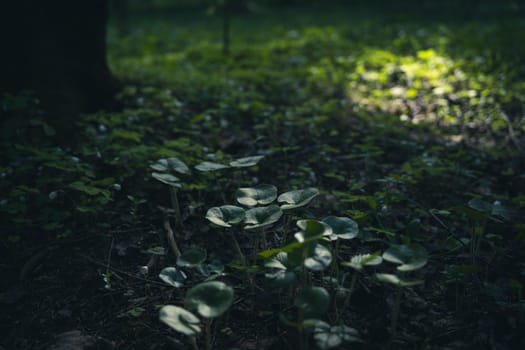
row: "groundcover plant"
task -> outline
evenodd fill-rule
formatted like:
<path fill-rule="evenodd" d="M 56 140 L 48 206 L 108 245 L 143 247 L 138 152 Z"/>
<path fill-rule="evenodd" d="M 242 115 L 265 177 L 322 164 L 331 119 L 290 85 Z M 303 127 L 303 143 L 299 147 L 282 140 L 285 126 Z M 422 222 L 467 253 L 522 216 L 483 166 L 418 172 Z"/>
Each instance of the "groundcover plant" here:
<path fill-rule="evenodd" d="M 66 125 L 50 111 L 46 93 L 24 89 L 4 93 L 0 83 L 0 264 L 3 274 L 0 287 L 2 349 L 67 349 L 71 348 L 144 349 L 524 349 L 525 203 L 525 65 L 523 6 L 517 1 L 301 1 L 274 0 L 184 1 L 159 0 L 154 2 L 127 1 L 127 12 L 114 1 L 106 38 L 107 59 L 114 78 L 122 83 L 115 100 L 118 109 L 68 115 Z M 63 111 L 70 107 L 69 88 L 53 92 L 61 76 L 48 70 L 49 95 L 57 95 Z"/>

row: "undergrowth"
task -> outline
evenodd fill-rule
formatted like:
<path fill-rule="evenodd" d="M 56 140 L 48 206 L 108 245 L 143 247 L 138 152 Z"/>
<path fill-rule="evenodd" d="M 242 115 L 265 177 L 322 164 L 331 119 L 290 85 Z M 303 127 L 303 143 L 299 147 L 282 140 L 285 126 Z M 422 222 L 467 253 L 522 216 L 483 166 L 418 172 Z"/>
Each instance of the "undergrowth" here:
<path fill-rule="evenodd" d="M 2 110 L 18 122 L 2 134 L 0 173 L 0 210 L 5 274 L 0 301 L 9 309 L 7 321 L 14 324 L 25 318 L 28 325 L 18 330 L 2 323 L 6 348 L 37 348 L 72 324 L 95 333 L 117 347 L 136 348 L 318 348 L 407 349 L 520 348 L 524 323 L 523 262 L 525 186 L 523 148 L 525 84 L 522 47 L 508 46 L 524 34 L 523 21 L 485 23 L 481 31 L 478 22 L 454 23 L 399 21 L 385 17 L 366 20 L 333 13 L 319 15 L 317 23 L 307 11 L 286 22 L 259 16 L 233 21 L 231 54 L 227 57 L 222 54 L 219 35 L 211 30 L 216 19 L 180 18 L 153 21 L 136 17 L 123 37 L 113 28 L 108 41 L 112 71 L 128 84 L 117 97 L 125 107 L 121 113 L 100 112 L 75 118 L 77 144 L 58 144 L 52 123 L 41 116 L 37 98 L 29 94 L 2 97 Z M 173 332 L 157 321 L 161 319 L 180 333 Z M 27 320 L 29 310 L 43 316 Z M 54 297 L 44 298 L 46 287 Z"/>

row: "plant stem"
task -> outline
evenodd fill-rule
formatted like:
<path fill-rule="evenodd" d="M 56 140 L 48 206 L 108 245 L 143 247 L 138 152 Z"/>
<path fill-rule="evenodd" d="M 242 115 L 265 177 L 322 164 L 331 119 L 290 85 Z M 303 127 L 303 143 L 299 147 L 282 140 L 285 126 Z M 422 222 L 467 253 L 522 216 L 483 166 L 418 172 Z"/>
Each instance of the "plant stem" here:
<path fill-rule="evenodd" d="M 197 345 L 196 338 L 193 336 L 191 336 L 190 339 L 190 341 L 194 350 L 199 350 L 198 346 Z"/>
<path fill-rule="evenodd" d="M 172 229 L 168 218 L 166 216 L 164 223 L 164 227 L 167 233 L 167 239 L 170 246 L 176 258 L 180 257 L 181 256 L 181 252 L 176 242 L 173 230 Z"/>
<path fill-rule="evenodd" d="M 356 271 L 353 276 L 351 282 L 348 293 L 345 299 L 343 306 L 343 307 L 345 310 L 348 306 L 352 295 L 357 281 L 358 276 L 358 272 Z"/>
<path fill-rule="evenodd" d="M 180 208 L 177 195 L 177 191 L 174 187 L 170 186 L 170 197 L 172 206 L 175 214 L 176 224 L 177 227 L 182 227 L 182 221 Z"/>
<path fill-rule="evenodd" d="M 246 259 L 244 254 L 243 254 L 239 244 L 233 232 L 230 232 L 230 234 L 234 243 L 234 248 L 235 246 L 236 251 L 240 258 L 243 266 L 246 267 Z"/>
<path fill-rule="evenodd" d="M 205 321 L 205 336 L 206 350 L 210 350 L 212 349 L 211 336 L 211 326 L 213 321 L 210 319 Z"/>
<path fill-rule="evenodd" d="M 391 342 L 395 339 L 397 332 L 397 326 L 399 314 L 401 297 L 402 295 L 402 288 L 398 286 L 397 289 L 395 302 L 394 307 L 392 314 L 391 327 L 390 325 L 391 335 Z"/>
<path fill-rule="evenodd" d="M 228 56 L 229 54 L 230 42 L 230 6 L 229 8 L 228 0 L 224 0 L 223 9 L 223 48 L 222 46 L 224 56 Z"/>

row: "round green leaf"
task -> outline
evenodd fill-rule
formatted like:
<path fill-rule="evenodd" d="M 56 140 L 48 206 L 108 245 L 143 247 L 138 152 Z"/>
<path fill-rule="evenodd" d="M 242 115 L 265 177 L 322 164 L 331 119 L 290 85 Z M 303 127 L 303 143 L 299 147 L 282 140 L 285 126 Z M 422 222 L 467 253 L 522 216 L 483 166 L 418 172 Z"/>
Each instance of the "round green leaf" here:
<path fill-rule="evenodd" d="M 359 232 L 358 224 L 350 218 L 346 217 L 328 216 L 322 220 L 331 227 L 333 231 L 333 235 L 340 239 L 352 239 L 358 236 Z"/>
<path fill-rule="evenodd" d="M 158 277 L 166 283 L 176 288 L 178 288 L 182 287 L 187 277 L 185 273 L 183 272 L 184 271 L 178 270 L 174 267 L 167 267 L 163 269 L 162 269 Z"/>
<path fill-rule="evenodd" d="M 285 287 L 291 284 L 296 280 L 296 276 L 294 272 L 290 271 L 283 270 L 279 270 L 273 273 L 266 273 L 265 276 L 269 287 L 273 287 L 280 288 Z"/>
<path fill-rule="evenodd" d="M 291 191 L 281 194 L 277 199 L 279 203 L 286 203 L 281 205 L 281 209 L 285 210 L 290 209 L 301 207 L 306 205 L 314 198 L 319 195 L 319 191 L 315 188 L 308 188 L 306 189 Z"/>
<path fill-rule="evenodd" d="M 289 268 L 288 254 L 285 252 L 280 252 L 274 256 L 266 261 L 264 266 L 268 268 L 272 268 L 281 270 L 285 270 Z"/>
<path fill-rule="evenodd" d="M 223 275 L 224 269 L 224 265 L 218 260 L 213 260 L 211 263 L 207 264 L 202 264 L 198 266 L 197 267 L 198 270 L 203 276 L 215 278 L 220 276 Z"/>
<path fill-rule="evenodd" d="M 392 245 L 388 250 L 384 252 L 382 256 L 384 260 L 394 263 L 401 265 L 396 268 L 400 271 L 411 271 L 416 270 L 422 267 L 427 263 L 428 259 L 428 255 L 425 249 L 421 245 L 417 244 L 413 244 L 409 245 Z"/>
<path fill-rule="evenodd" d="M 225 312 L 231 305 L 233 301 L 233 296 L 234 294 L 233 289 L 224 283 L 219 281 L 212 281 L 199 284 L 189 290 L 186 295 L 185 304 L 189 309 L 196 310 L 201 316 L 209 318 L 214 318 L 219 316 Z"/>
<path fill-rule="evenodd" d="M 399 287 L 408 287 L 418 285 L 423 283 L 423 281 L 419 280 L 407 280 L 403 279 L 396 275 L 392 274 L 377 273 L 375 275 L 377 279 L 383 282 L 390 283 L 395 285 Z"/>
<path fill-rule="evenodd" d="M 153 247 L 146 250 L 146 253 L 154 255 L 162 256 L 166 255 L 166 249 L 163 247 L 157 246 L 159 247 Z"/>
<path fill-rule="evenodd" d="M 309 287 L 304 289 L 294 300 L 294 306 L 298 307 L 304 310 L 304 316 L 308 318 L 318 316 L 324 314 L 328 310 L 330 303 L 330 297 L 328 292 L 324 288 L 320 287 Z"/>
<path fill-rule="evenodd" d="M 225 165 L 218 163 L 206 161 L 204 161 L 195 166 L 196 169 L 202 172 L 208 172 L 215 171 L 227 168 L 230 168 L 226 165 Z"/>
<path fill-rule="evenodd" d="M 477 198 L 473 198 L 468 202 L 468 206 L 473 209 L 482 212 L 489 213 L 489 215 L 492 211 L 492 204 Z"/>
<path fill-rule="evenodd" d="M 205 261 L 206 257 L 206 250 L 199 248 L 193 248 L 184 252 L 177 260 L 177 266 L 184 267 L 193 267 L 197 266 L 201 264 Z"/>
<path fill-rule="evenodd" d="M 271 206 L 253 208 L 246 211 L 245 225 L 247 224 L 244 228 L 247 230 L 255 229 L 272 224 L 279 220 L 283 213 L 279 206 L 275 205 L 269 205 Z"/>
<path fill-rule="evenodd" d="M 309 219 L 305 220 L 297 220 L 296 225 L 302 230 L 294 235 L 294 236 L 298 242 L 303 242 L 309 239 L 314 238 L 319 238 L 323 236 L 330 236 L 333 232 L 331 227 L 327 224 L 316 220 Z"/>
<path fill-rule="evenodd" d="M 211 208 L 207 211 L 206 218 L 211 222 L 219 226 L 226 227 L 230 227 L 233 225 L 241 223 L 245 218 L 245 210 L 240 207 L 229 205 L 223 205 L 225 206 Z"/>
<path fill-rule="evenodd" d="M 341 263 L 341 265 L 350 267 L 356 270 L 360 271 L 365 266 L 375 266 L 381 264 L 383 260 L 378 254 L 359 254 L 352 257 L 350 262 L 345 262 Z"/>
<path fill-rule="evenodd" d="M 194 336 L 198 335 L 201 331 L 200 324 L 200 320 L 192 313 L 180 307 L 172 305 L 165 305 L 160 309 L 159 313 L 159 317 L 160 321 L 166 324 L 175 330 L 179 332 L 188 336 Z"/>
<path fill-rule="evenodd" d="M 272 185 L 263 184 L 252 188 L 239 188 L 236 194 L 238 202 L 243 205 L 251 207 L 258 205 L 266 205 L 272 203 L 276 199 L 277 195 L 277 188 Z"/>
<path fill-rule="evenodd" d="M 151 176 L 157 180 L 168 185 L 179 188 L 181 187 L 180 179 L 170 174 L 153 172 Z"/>
<path fill-rule="evenodd" d="M 172 157 L 170 158 L 159 159 L 157 162 L 150 166 L 153 169 L 157 171 L 162 172 L 175 171 L 183 174 L 187 174 L 190 170 L 186 164 L 177 158 Z"/>
<path fill-rule="evenodd" d="M 314 333 L 313 337 L 319 349 L 324 350 L 336 348 L 344 342 L 358 342 L 362 341 L 359 337 L 358 331 L 353 328 L 343 325 L 335 326 L 331 326 L 327 323 L 323 321 L 316 322 L 314 329 Z"/>
<path fill-rule="evenodd" d="M 331 264 L 332 260 L 332 255 L 329 249 L 324 246 L 320 244 L 316 244 L 315 248 L 313 250 L 313 254 L 304 260 L 304 266 L 308 269 L 314 271 L 321 271 L 326 269 Z"/>
<path fill-rule="evenodd" d="M 245 157 L 234 160 L 229 163 L 231 167 L 241 168 L 244 167 L 250 167 L 255 165 L 265 156 L 248 156 L 250 157 Z"/>

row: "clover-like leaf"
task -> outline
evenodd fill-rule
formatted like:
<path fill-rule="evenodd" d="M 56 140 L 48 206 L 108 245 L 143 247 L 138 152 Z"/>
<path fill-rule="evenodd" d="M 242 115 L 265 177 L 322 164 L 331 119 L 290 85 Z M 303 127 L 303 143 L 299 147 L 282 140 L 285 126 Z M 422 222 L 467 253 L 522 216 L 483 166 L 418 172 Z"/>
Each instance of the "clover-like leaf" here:
<path fill-rule="evenodd" d="M 409 280 L 403 279 L 398 276 L 393 274 L 377 273 L 375 275 L 377 279 L 383 282 L 390 283 L 395 285 L 399 287 L 408 287 L 418 285 L 423 283 L 425 281 L 419 280 Z"/>
<path fill-rule="evenodd" d="M 233 225 L 241 223 L 245 218 L 246 213 L 243 208 L 231 205 L 225 205 L 220 207 L 214 207 L 209 209 L 206 214 L 206 219 L 215 224 L 219 226 L 226 227 L 230 227 Z"/>
<path fill-rule="evenodd" d="M 428 254 L 425 249 L 425 248 L 418 244 L 411 244 L 409 245 L 392 245 L 388 250 L 384 252 L 382 256 L 384 260 L 394 263 L 401 265 L 396 268 L 400 271 L 411 271 L 416 270 L 426 265 L 428 258 Z"/>
<path fill-rule="evenodd" d="M 153 169 L 160 172 L 176 171 L 182 174 L 187 174 L 190 170 L 186 164 L 177 158 L 173 157 L 167 158 L 160 159 L 150 166 Z"/>
<path fill-rule="evenodd" d="M 251 207 L 258 205 L 266 205 L 272 203 L 276 199 L 277 195 L 277 189 L 274 185 L 262 184 L 252 188 L 239 188 L 236 194 L 238 202 L 243 205 Z"/>
<path fill-rule="evenodd" d="M 304 261 L 304 266 L 308 269 L 314 271 L 321 271 L 326 269 L 331 264 L 332 260 L 332 255 L 329 249 L 324 246 L 320 244 L 316 244 L 314 248 L 311 256 L 307 257 Z"/>
<path fill-rule="evenodd" d="M 301 308 L 304 312 L 304 316 L 308 318 L 315 317 L 319 316 L 323 314 L 328 310 L 330 303 L 330 297 L 328 292 L 322 287 L 309 287 L 302 290 L 300 294 L 294 299 L 294 306 Z"/>
<path fill-rule="evenodd" d="M 185 305 L 190 309 L 195 310 L 202 316 L 208 318 L 214 318 L 219 316 L 225 312 L 231 305 L 233 301 L 233 296 L 234 294 L 233 289 L 224 283 L 219 281 L 202 282 L 191 289 L 187 292 L 185 299 Z"/>
<path fill-rule="evenodd" d="M 234 160 L 229 163 L 231 167 L 239 168 L 246 167 L 250 167 L 256 165 L 260 160 L 264 158 L 264 156 L 250 156 L 248 157 L 239 158 L 235 160 Z"/>
<path fill-rule="evenodd" d="M 248 230 L 260 228 L 274 223 L 279 220 L 283 213 L 279 206 L 275 205 L 269 205 L 271 206 L 253 208 L 246 211 L 245 224 L 246 224 L 245 229 Z"/>
<path fill-rule="evenodd" d="M 273 257 L 269 259 L 265 262 L 264 266 L 268 268 L 272 268 L 276 269 L 285 270 L 289 268 L 288 255 L 286 252 L 280 252 Z"/>
<path fill-rule="evenodd" d="M 177 306 L 171 305 L 165 305 L 160 309 L 159 313 L 159 317 L 160 321 L 166 324 L 173 329 L 179 332 L 188 336 L 193 337 L 197 335 L 201 332 L 200 324 L 200 320 L 192 313 L 183 308 Z"/>
<path fill-rule="evenodd" d="M 296 280 L 296 276 L 294 272 L 290 271 L 282 270 L 278 270 L 278 271 L 271 273 L 266 273 L 265 276 L 267 284 L 271 287 L 281 288 L 287 286 L 291 284 Z"/>
<path fill-rule="evenodd" d="M 220 170 L 225 169 L 230 167 L 228 166 L 223 164 L 212 162 L 206 161 L 204 161 L 195 166 L 196 169 L 202 172 L 208 172 Z"/>
<path fill-rule="evenodd" d="M 307 188 L 305 189 L 286 192 L 280 195 L 277 199 L 279 203 L 285 203 L 281 205 L 281 209 L 286 210 L 301 207 L 306 205 L 314 198 L 319 195 L 318 189 L 314 188 Z"/>
<path fill-rule="evenodd" d="M 331 227 L 327 224 L 323 222 L 315 220 L 309 219 L 304 220 L 297 220 L 296 225 L 302 230 L 294 235 L 294 236 L 298 242 L 303 242 L 310 239 L 320 238 L 324 236 L 330 236 L 333 232 Z"/>
<path fill-rule="evenodd" d="M 492 212 L 493 206 L 491 203 L 481 200 L 477 198 L 473 198 L 468 202 L 468 206 L 471 208 L 480 212 L 484 212 L 489 214 Z"/>
<path fill-rule="evenodd" d="M 224 269 L 224 265 L 218 260 L 213 260 L 211 263 L 207 264 L 201 264 L 197 266 L 198 271 L 204 276 L 206 277 L 215 278 L 219 276 L 223 275 Z"/>
<path fill-rule="evenodd" d="M 187 278 L 186 274 L 181 270 L 179 270 L 174 267 L 167 267 L 163 269 L 162 269 L 159 275 L 159 278 L 163 280 L 166 283 L 176 288 L 181 288 L 184 284 L 184 282 Z"/>
<path fill-rule="evenodd" d="M 362 342 L 361 338 L 359 337 L 359 333 L 356 329 L 343 325 L 335 326 L 331 326 L 327 323 L 323 321 L 319 321 L 315 324 L 313 337 L 315 341 L 318 348 L 322 350 L 326 350 L 336 348 L 344 342 Z"/>
<path fill-rule="evenodd" d="M 358 236 L 359 232 L 358 224 L 350 218 L 346 217 L 328 216 L 322 220 L 332 228 L 333 234 L 331 234 L 337 238 L 335 239 L 352 239 Z"/>
<path fill-rule="evenodd" d="M 205 261 L 206 257 L 206 250 L 201 248 L 192 248 L 182 253 L 182 254 L 177 260 L 177 266 L 184 267 L 195 267 L 201 264 Z"/>
<path fill-rule="evenodd" d="M 378 252 L 374 254 L 359 254 L 352 257 L 350 262 L 344 262 L 340 264 L 344 266 L 350 267 L 358 271 L 362 270 L 364 266 L 375 266 L 381 264 L 383 260 Z"/>
<path fill-rule="evenodd" d="M 158 247 L 153 247 L 146 250 L 145 252 L 152 255 L 162 256 L 166 255 L 166 250 L 164 247 L 156 246 Z"/>
<path fill-rule="evenodd" d="M 168 185 L 179 188 L 181 187 L 180 179 L 173 175 L 167 173 L 163 173 L 153 172 L 151 175 L 152 177 L 161 182 Z"/>

